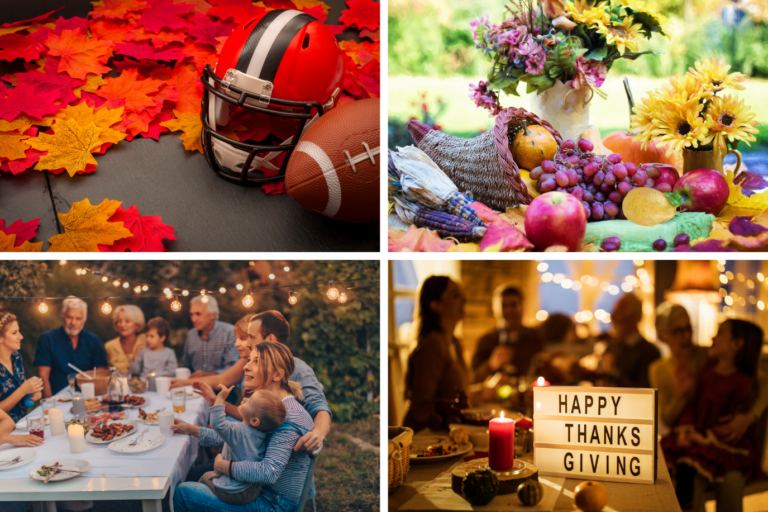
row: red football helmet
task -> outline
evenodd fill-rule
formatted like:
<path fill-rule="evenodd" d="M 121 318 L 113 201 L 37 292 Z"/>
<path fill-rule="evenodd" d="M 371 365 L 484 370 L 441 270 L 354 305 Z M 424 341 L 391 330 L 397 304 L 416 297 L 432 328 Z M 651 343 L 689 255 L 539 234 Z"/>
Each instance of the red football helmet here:
<path fill-rule="evenodd" d="M 202 143 L 206 157 L 213 170 L 226 179 L 244 184 L 258 185 L 283 180 L 288 160 L 301 135 L 315 119 L 334 106 L 342 88 L 343 80 L 343 62 L 341 50 L 335 37 L 324 24 L 308 14 L 296 10 L 280 9 L 271 11 L 259 19 L 255 18 L 234 30 L 224 45 L 214 71 L 207 64 L 201 80 L 205 89 L 202 104 Z M 264 114 L 297 120 L 297 127 L 293 136 L 278 144 L 255 144 L 237 141 L 219 132 L 218 128 L 228 124 L 230 113 L 239 108 L 258 114 Z M 286 155 L 279 170 L 271 161 L 283 151 Z M 265 177 L 260 168 L 278 172 L 275 176 Z"/>

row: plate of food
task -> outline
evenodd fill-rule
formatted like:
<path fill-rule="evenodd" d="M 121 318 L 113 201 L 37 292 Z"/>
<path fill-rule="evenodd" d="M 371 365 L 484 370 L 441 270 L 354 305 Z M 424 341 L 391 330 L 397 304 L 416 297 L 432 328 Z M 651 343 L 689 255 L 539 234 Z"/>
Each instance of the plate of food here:
<path fill-rule="evenodd" d="M 85 399 L 85 407 L 87 412 L 91 412 L 100 409 L 103 405 L 100 399 L 96 398 L 90 399 Z M 69 412 L 74 413 L 72 408 L 70 408 Z"/>
<path fill-rule="evenodd" d="M 49 462 L 30 470 L 30 477 L 36 480 L 46 483 L 50 482 L 67 480 L 78 476 L 87 471 L 90 467 L 90 463 L 86 460 L 73 458 L 64 458 Z"/>
<path fill-rule="evenodd" d="M 125 402 L 123 405 L 124 408 L 134 408 L 144 406 L 149 404 L 149 398 L 135 395 L 127 395 L 125 398 Z"/>
<path fill-rule="evenodd" d="M 73 398 L 73 395 L 71 391 L 67 391 L 66 393 L 61 396 L 55 398 L 56 403 L 71 403 Z"/>
<path fill-rule="evenodd" d="M 30 462 L 36 458 L 37 452 L 34 448 L 22 447 L 0 452 L 0 471 L 17 468 Z"/>
<path fill-rule="evenodd" d="M 473 444 L 468 441 L 467 432 L 463 429 L 453 429 L 449 436 L 434 436 L 414 437 L 411 447 L 410 458 L 410 463 L 430 462 L 444 460 L 469 453 L 473 450 Z"/>
<path fill-rule="evenodd" d="M 106 444 L 126 437 L 136 432 L 136 427 L 133 421 L 127 421 L 123 422 L 113 422 L 104 424 L 94 425 L 85 437 L 88 441 L 94 444 Z"/>
<path fill-rule="evenodd" d="M 186 399 L 190 400 L 188 399 L 200 398 L 202 395 L 191 386 L 183 386 L 186 391 Z M 172 389 L 165 395 L 167 398 L 171 398 L 171 393 Z M 173 389 L 177 389 L 179 388 L 175 388 Z"/>
<path fill-rule="evenodd" d="M 108 447 L 111 451 L 129 454 L 136 453 L 140 453 L 152 450 L 160 446 L 164 443 L 165 437 L 158 431 L 146 431 L 143 435 L 139 434 L 140 438 L 138 442 L 134 445 L 130 444 L 138 437 L 135 436 L 110 443 Z"/>
<path fill-rule="evenodd" d="M 151 413 L 140 408 L 139 409 L 138 417 L 137 421 L 144 424 L 149 425 L 158 426 L 159 424 L 158 415 L 163 409 L 158 410 L 153 413 Z"/>

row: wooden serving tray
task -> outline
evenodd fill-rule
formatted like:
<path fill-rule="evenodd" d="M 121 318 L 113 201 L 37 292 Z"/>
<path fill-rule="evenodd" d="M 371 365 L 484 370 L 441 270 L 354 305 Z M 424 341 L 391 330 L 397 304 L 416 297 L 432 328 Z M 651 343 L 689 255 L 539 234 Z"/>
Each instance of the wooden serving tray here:
<path fill-rule="evenodd" d="M 531 462 L 526 461 L 526 466 L 525 470 L 517 474 L 504 473 L 503 471 L 495 471 L 499 481 L 499 488 L 498 495 L 509 494 L 515 494 L 519 485 L 524 482 L 530 480 L 538 481 L 538 468 Z M 469 473 L 484 467 L 488 467 L 489 458 L 485 457 L 465 462 L 456 467 L 452 472 L 451 487 L 456 494 L 463 495 L 461 490 L 463 478 Z"/>

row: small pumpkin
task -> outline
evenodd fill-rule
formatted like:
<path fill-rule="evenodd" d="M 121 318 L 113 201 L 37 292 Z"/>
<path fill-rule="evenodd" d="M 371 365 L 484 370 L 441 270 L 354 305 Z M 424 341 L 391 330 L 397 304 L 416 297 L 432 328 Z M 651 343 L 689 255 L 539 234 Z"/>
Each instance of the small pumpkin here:
<path fill-rule="evenodd" d="M 579 137 L 579 139 L 586 139 L 593 143 L 594 147 L 592 152 L 596 154 L 605 156 L 609 155 L 613 153 L 610 149 L 606 148 L 602 142 L 599 129 L 593 125 L 589 125 Z"/>
<path fill-rule="evenodd" d="M 617 153 L 621 155 L 624 162 L 630 162 L 638 165 L 646 163 L 661 163 L 674 166 L 678 166 L 677 158 L 675 157 L 674 153 L 669 156 L 666 155 L 666 147 L 658 146 L 654 140 L 647 145 L 646 149 L 642 149 L 642 143 L 633 140 L 634 136 L 638 134 L 628 131 L 618 131 L 609 134 L 604 137 L 602 141 L 603 146 L 613 153 Z M 630 109 L 630 118 L 633 113 L 634 103 L 628 79 L 625 77 L 624 82 L 624 86 Z"/>
<path fill-rule="evenodd" d="M 538 481 L 528 480 L 519 485 L 517 489 L 517 495 L 521 503 L 526 506 L 533 506 L 539 503 L 543 498 L 543 486 Z"/>
<path fill-rule="evenodd" d="M 537 125 L 528 127 L 524 121 L 523 126 L 515 136 L 513 141 L 509 146 L 513 157 L 518 166 L 523 169 L 530 170 L 540 166 L 543 161 L 553 159 L 558 150 L 557 142 L 550 132 L 544 127 Z"/>
<path fill-rule="evenodd" d="M 585 512 L 600 512 L 608 504 L 608 493 L 604 486 L 598 482 L 594 481 L 585 481 L 576 486 L 574 493 L 574 502 L 577 508 Z"/>

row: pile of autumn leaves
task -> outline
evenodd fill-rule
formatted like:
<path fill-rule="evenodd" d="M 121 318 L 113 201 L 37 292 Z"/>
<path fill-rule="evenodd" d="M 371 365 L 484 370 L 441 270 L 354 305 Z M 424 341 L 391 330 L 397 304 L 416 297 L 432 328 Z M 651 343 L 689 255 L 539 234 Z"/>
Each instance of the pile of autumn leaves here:
<path fill-rule="evenodd" d="M 276 8 L 299 9 L 324 22 L 331 8 L 319 0 L 185 0 L 97 0 L 88 18 L 54 18 L 56 11 L 28 20 L 0 26 L 0 60 L 23 62 L 25 71 L 0 76 L 0 170 L 16 174 L 32 168 L 57 174 L 66 171 L 70 176 L 94 172 L 97 162 L 93 155 L 101 154 L 118 142 L 140 136 L 157 140 L 163 132 L 178 131 L 186 149 L 200 152 L 202 72 L 206 64 L 214 66 L 222 46 L 235 27 Z M 163 251 L 162 238 L 175 239 L 172 228 L 163 225 L 158 217 L 140 216 L 135 206 L 124 210 L 116 200 L 92 206 L 87 199 L 74 204 L 69 214 L 58 214 L 65 233 L 50 238 L 51 251 L 140 250 Z M 345 64 L 344 90 L 340 103 L 378 96 L 380 80 L 379 5 L 371 0 L 349 0 L 340 18 L 343 25 L 329 27 L 336 35 L 349 26 L 360 30 L 361 42 L 341 41 Z M 233 116 L 224 133 L 235 139 L 261 141 L 271 134 L 284 139 L 294 131 L 285 121 L 243 115 L 240 111 Z M 17 233 L 0 222 L 0 251 L 10 244 L 12 249 L 40 250 L 42 244 L 31 244 L 31 222 L 10 225 L 26 226 Z M 268 194 L 284 193 L 282 182 L 263 187 Z"/>

